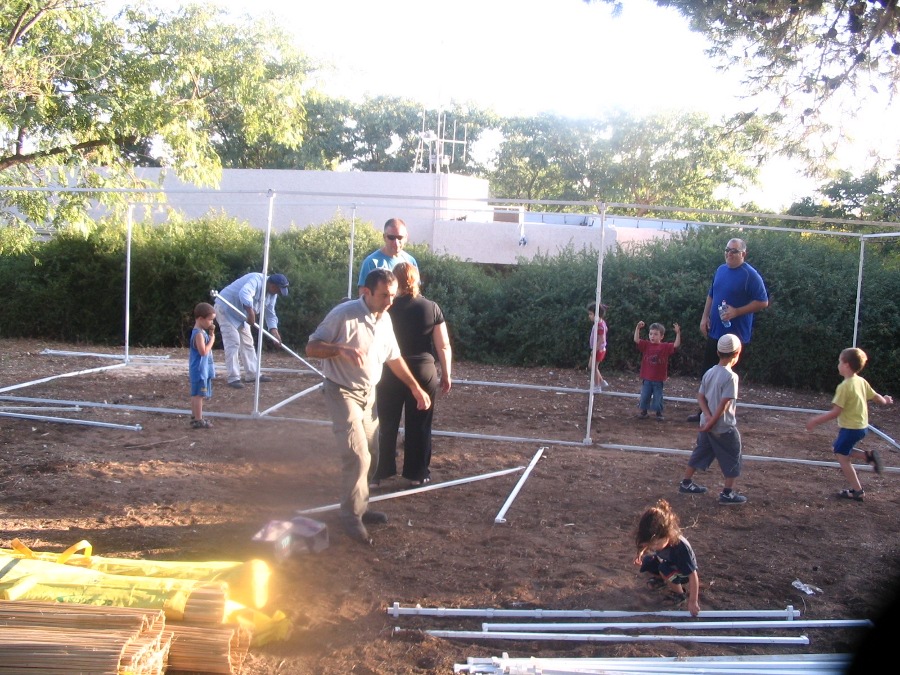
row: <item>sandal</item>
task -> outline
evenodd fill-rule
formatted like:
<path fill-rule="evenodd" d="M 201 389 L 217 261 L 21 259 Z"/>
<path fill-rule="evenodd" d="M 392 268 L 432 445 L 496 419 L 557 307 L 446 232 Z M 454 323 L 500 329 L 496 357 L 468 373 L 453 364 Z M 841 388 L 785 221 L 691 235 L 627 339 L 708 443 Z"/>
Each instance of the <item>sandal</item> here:
<path fill-rule="evenodd" d="M 861 502 L 864 501 L 865 491 L 863 490 L 845 489 L 838 492 L 838 497 L 857 501 Z"/>
<path fill-rule="evenodd" d="M 196 429 L 205 429 L 212 428 L 212 424 L 209 420 L 200 418 L 202 419 L 192 419 L 190 424 L 191 428 Z"/>

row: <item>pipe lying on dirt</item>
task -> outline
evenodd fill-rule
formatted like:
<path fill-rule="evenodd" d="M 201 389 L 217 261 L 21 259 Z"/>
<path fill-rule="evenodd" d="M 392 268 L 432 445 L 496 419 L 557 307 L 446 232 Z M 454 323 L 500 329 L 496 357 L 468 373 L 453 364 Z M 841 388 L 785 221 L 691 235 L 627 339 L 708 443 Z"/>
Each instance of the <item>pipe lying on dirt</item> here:
<path fill-rule="evenodd" d="M 495 524 L 505 523 L 505 514 L 511 506 L 515 498 L 527 479 L 530 473 L 546 449 L 546 447 L 541 447 L 536 452 L 534 456 L 510 494 L 506 501 L 498 513 L 494 520 Z"/>
<path fill-rule="evenodd" d="M 423 631 L 394 627 L 394 634 L 423 632 L 431 636 L 452 639 L 476 639 L 534 641 L 618 642 L 682 642 L 724 644 L 776 644 L 809 645 L 809 638 L 805 636 L 788 637 L 768 636 L 662 635 L 635 635 L 613 634 L 521 632 L 501 632 L 430 630 Z"/>
<path fill-rule="evenodd" d="M 514 468 L 502 470 L 486 474 L 418 487 L 373 497 L 369 498 L 370 503 L 423 492 L 483 480 L 508 474 L 523 470 L 525 467 L 520 466 Z M 306 515 L 336 510 L 340 507 L 340 504 L 332 504 L 330 505 L 302 510 L 295 512 L 300 515 Z"/>
<path fill-rule="evenodd" d="M 644 616 L 654 616 L 678 618 L 690 618 L 691 614 L 685 610 L 643 611 L 597 610 L 559 610 L 535 608 L 529 609 L 473 608 L 430 608 L 418 606 L 412 607 L 402 607 L 398 601 L 386 609 L 388 614 L 396 618 L 402 615 L 446 617 L 456 617 L 521 618 L 525 617 L 542 618 L 622 618 Z M 784 609 L 778 610 L 711 610 L 701 612 L 705 618 L 780 618 L 790 621 L 800 616 L 800 611 L 795 609 L 791 604 Z"/>
<path fill-rule="evenodd" d="M 45 422 L 71 424 L 134 431 L 142 431 L 141 425 L 126 425 L 96 421 L 68 418 L 25 414 L 23 413 L 0 412 L 0 417 L 14 418 Z"/>
<path fill-rule="evenodd" d="M 166 360 L 170 359 L 170 355 L 132 355 L 100 353 L 45 349 L 40 352 L 43 355 L 57 355 L 61 356 L 90 357 L 121 360 L 146 360 L 150 361 L 157 360 Z"/>
<path fill-rule="evenodd" d="M 125 363 L 120 363 L 107 366 L 104 366 L 50 376 L 43 378 L 0 388 L 0 393 L 2 393 L 52 381 L 56 379 L 64 378 L 116 369 L 126 367 Z"/>
<path fill-rule="evenodd" d="M 775 457 L 761 456 L 742 454 L 742 459 L 752 461 L 797 464 L 829 468 L 840 468 L 840 463 L 817 460 L 809 460 Z M 652 453 L 673 454 L 677 455 L 690 456 L 693 451 L 678 449 L 655 447 L 637 446 L 618 444 L 600 444 L 596 446 L 605 449 L 633 451 Z M 854 464 L 855 470 L 874 471 L 873 467 L 863 464 Z M 884 467 L 883 472 L 888 473 L 900 473 L 900 467 Z"/>
<path fill-rule="evenodd" d="M 534 657 L 512 658 L 505 653 L 500 657 L 468 657 L 466 664 L 454 664 L 454 673 L 464 673 L 490 675 L 565 675 L 636 673 L 653 673 L 657 675 L 671 675 L 683 673 L 703 673 L 707 675 L 732 675 L 756 673 L 774 675 L 841 675 L 852 662 L 852 654 L 789 654 L 697 657 L 638 657 L 630 658 L 570 657 Z"/>
<path fill-rule="evenodd" d="M 559 631 L 602 631 L 612 629 L 631 630 L 667 628 L 678 630 L 707 630 L 777 628 L 775 629 L 818 628 L 844 628 L 853 627 L 870 628 L 874 624 L 869 620 L 826 620 L 730 621 L 651 622 L 621 622 L 587 623 L 581 622 L 547 623 L 543 622 L 525 623 L 482 623 L 482 632 L 515 632 L 528 630 L 552 632 Z"/>

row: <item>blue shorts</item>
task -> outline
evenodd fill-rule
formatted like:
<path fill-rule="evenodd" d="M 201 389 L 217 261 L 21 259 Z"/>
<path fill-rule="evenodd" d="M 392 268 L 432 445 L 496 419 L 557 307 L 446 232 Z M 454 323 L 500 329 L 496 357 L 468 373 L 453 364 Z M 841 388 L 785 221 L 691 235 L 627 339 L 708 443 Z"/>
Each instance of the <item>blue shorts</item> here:
<path fill-rule="evenodd" d="M 840 428 L 837 438 L 833 443 L 834 453 L 846 456 L 850 456 L 854 448 L 855 444 L 862 440 L 867 435 L 867 429 L 852 429 Z"/>
<path fill-rule="evenodd" d="M 212 394 L 212 379 L 206 379 L 204 380 L 191 380 L 191 396 L 193 397 L 198 396 L 206 398 L 211 398 Z"/>

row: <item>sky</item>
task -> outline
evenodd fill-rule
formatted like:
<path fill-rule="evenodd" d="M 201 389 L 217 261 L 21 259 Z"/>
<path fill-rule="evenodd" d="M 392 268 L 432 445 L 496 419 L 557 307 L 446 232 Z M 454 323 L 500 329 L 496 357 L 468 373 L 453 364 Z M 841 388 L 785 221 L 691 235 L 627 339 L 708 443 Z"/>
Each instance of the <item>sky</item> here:
<path fill-rule="evenodd" d="M 303 52 L 323 65 L 316 86 L 329 95 L 359 100 L 368 95 L 403 96 L 419 101 L 431 110 L 452 102 L 472 102 L 505 115 L 533 115 L 544 111 L 572 117 L 591 117 L 617 108 L 640 114 L 672 110 L 701 111 L 714 120 L 747 107 L 737 75 L 720 73 L 705 53 L 705 38 L 688 30 L 687 21 L 672 8 L 660 8 L 651 0 L 626 0 L 621 15 L 613 19 L 610 6 L 603 3 L 589 5 L 579 0 L 281 0 L 216 0 L 216 4 L 237 15 L 274 15 Z M 803 177 L 801 166 L 783 160 L 770 163 L 761 173 L 762 187 L 730 196 L 737 201 L 750 200 L 776 211 L 811 193 L 819 183 Z M 853 127 L 873 130 L 872 137 L 845 144 L 841 165 L 857 173 L 867 168 L 868 151 L 884 142 L 879 110 L 873 110 L 874 119 Z M 158 7 L 178 6 L 181 0 L 153 0 Z"/>

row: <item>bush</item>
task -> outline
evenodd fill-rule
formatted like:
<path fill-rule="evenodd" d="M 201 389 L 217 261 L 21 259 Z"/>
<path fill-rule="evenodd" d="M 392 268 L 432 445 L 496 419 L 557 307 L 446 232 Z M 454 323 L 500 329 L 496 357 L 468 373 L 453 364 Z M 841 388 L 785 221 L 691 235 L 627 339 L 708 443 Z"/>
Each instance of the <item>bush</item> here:
<path fill-rule="evenodd" d="M 602 292 L 610 331 L 606 368 L 637 372 L 640 358 L 631 338 L 637 321 L 665 323 L 670 341 L 673 322 L 682 325 L 683 345 L 671 363 L 671 372 L 700 376 L 703 347 L 698 326 L 712 274 L 723 261 L 724 242 L 735 235 L 748 239 L 748 262 L 761 272 L 770 293 L 770 308 L 757 314 L 748 376 L 757 382 L 829 390 L 839 381 L 835 365 L 839 351 L 852 343 L 859 242 L 820 235 L 707 228 L 694 229 L 629 250 L 615 250 L 604 259 Z M 596 253 L 568 250 L 511 266 L 478 265 L 412 246 L 421 268 L 424 294 L 443 307 L 457 358 L 514 365 L 582 366 L 587 363 L 589 327 L 585 305 L 594 299 L 597 274 Z M 0 248 L 0 292 L 16 301 L 6 304 L 1 334 L 121 345 L 124 313 L 125 233 L 121 223 L 104 222 L 88 233 L 62 232 L 48 242 L 24 241 L 5 231 L 0 241 L 19 243 Z M 135 345 L 187 345 L 194 305 L 243 274 L 262 268 L 263 233 L 219 214 L 189 222 L 175 219 L 157 227 L 145 222 L 134 227 L 132 251 L 131 337 Z M 345 296 L 356 297 L 356 275 L 363 257 L 382 244 L 380 233 L 367 223 L 355 225 L 352 275 L 348 273 L 351 222 L 339 217 L 323 225 L 272 235 L 268 269 L 288 275 L 292 293 L 277 304 L 282 336 L 299 351 L 322 317 Z M 864 374 L 878 390 L 897 390 L 900 350 L 895 343 L 900 321 L 895 299 L 900 293 L 899 253 L 885 243 L 867 243 L 858 344 L 870 354 L 871 366 Z"/>

